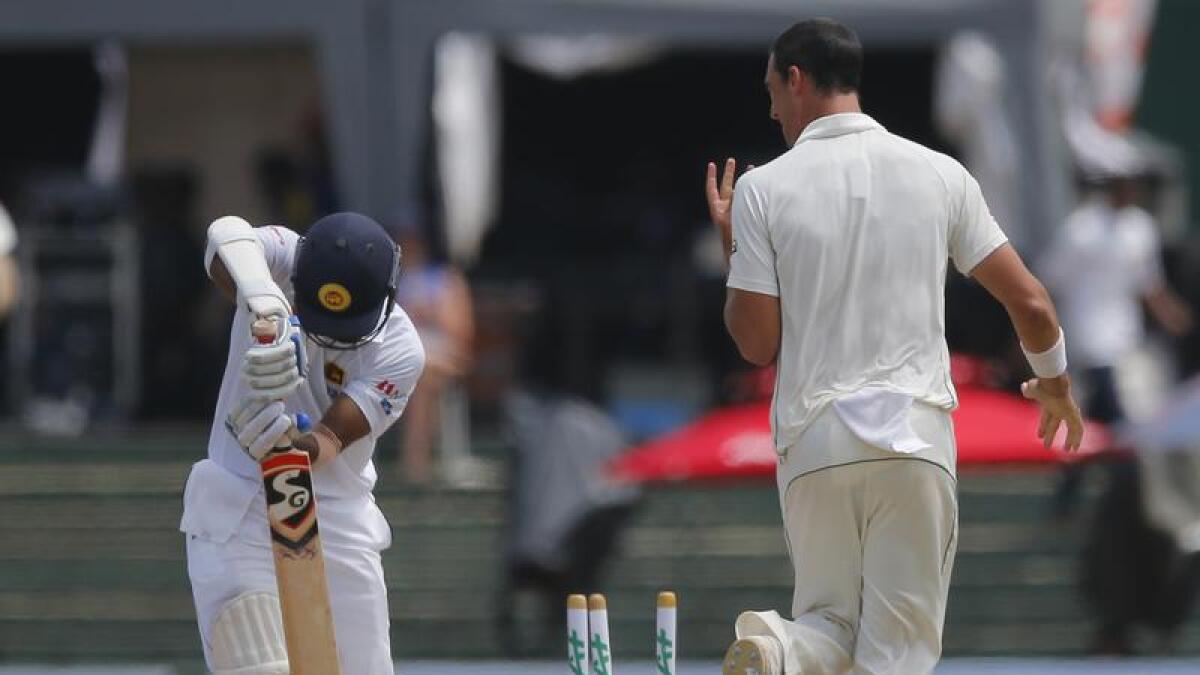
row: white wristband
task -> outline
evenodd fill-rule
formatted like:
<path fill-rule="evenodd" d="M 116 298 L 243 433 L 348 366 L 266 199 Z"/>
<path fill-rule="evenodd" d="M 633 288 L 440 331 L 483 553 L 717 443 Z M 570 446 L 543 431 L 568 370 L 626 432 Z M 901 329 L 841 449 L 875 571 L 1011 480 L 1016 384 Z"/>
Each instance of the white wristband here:
<path fill-rule="evenodd" d="M 1040 378 L 1052 378 L 1060 376 L 1067 371 L 1067 359 L 1065 345 L 1065 335 L 1060 327 L 1060 334 L 1055 344 L 1045 351 L 1038 353 L 1033 353 L 1027 350 L 1022 343 L 1021 347 L 1035 375 Z"/>

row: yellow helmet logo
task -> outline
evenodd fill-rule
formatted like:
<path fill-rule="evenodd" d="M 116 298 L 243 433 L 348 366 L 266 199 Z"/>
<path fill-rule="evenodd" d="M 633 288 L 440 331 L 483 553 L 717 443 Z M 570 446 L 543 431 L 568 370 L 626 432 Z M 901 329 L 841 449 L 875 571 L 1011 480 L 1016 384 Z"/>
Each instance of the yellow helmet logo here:
<path fill-rule="evenodd" d="M 317 294 L 317 298 L 322 307 L 330 311 L 337 312 L 342 312 L 349 308 L 352 300 L 352 296 L 344 286 L 336 283 L 327 283 L 320 287 Z"/>

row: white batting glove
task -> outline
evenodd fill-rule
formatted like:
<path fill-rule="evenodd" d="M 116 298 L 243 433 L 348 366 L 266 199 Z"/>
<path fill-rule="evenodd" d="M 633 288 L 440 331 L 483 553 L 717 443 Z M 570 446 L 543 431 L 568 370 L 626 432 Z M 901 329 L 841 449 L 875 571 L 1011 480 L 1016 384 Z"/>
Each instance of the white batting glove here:
<path fill-rule="evenodd" d="M 228 415 L 225 422 L 226 427 L 250 457 L 256 461 L 261 461 L 275 446 L 277 440 L 293 426 L 293 419 L 286 414 L 284 404 L 280 401 L 270 401 L 249 397 L 241 400 Z"/>
<path fill-rule="evenodd" d="M 249 347 L 244 356 L 241 371 L 244 380 L 249 388 L 249 397 L 266 401 L 285 399 L 305 381 L 298 369 L 294 343 L 289 341 L 278 345 Z"/>
<path fill-rule="evenodd" d="M 241 373 L 250 390 L 249 397 L 267 400 L 285 399 L 303 383 L 306 376 L 307 355 L 298 321 L 294 316 L 287 320 L 278 320 L 277 334 L 281 336 L 273 344 L 255 345 L 247 350 L 243 358 Z"/>

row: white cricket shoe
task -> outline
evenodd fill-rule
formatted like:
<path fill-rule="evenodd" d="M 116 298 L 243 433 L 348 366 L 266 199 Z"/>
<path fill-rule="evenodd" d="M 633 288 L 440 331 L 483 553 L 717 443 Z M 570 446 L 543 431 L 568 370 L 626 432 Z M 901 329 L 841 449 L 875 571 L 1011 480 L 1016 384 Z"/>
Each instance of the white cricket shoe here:
<path fill-rule="evenodd" d="M 769 636 L 752 636 L 736 640 L 728 649 L 723 662 L 722 675 L 784 675 L 783 666 L 783 647 L 776 638 Z"/>

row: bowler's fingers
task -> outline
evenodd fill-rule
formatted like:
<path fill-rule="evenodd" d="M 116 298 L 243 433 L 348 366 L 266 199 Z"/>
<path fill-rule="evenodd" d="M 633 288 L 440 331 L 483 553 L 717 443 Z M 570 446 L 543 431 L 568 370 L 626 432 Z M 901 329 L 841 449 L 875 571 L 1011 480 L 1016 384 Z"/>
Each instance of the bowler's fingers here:
<path fill-rule="evenodd" d="M 1042 407 L 1040 411 L 1039 421 L 1037 431 L 1037 437 L 1040 439 L 1045 439 L 1047 431 L 1051 422 L 1052 417 L 1050 412 L 1046 408 Z"/>
<path fill-rule="evenodd" d="M 1050 449 L 1062 422 L 1060 418 L 1054 415 L 1050 415 L 1050 422 L 1047 428 L 1047 433 L 1042 437 L 1044 448 Z"/>
<path fill-rule="evenodd" d="M 1084 433 L 1084 426 L 1081 417 L 1076 414 L 1067 420 L 1067 427 L 1066 450 L 1070 452 L 1078 451 L 1081 446 Z"/>
<path fill-rule="evenodd" d="M 708 203 L 711 209 L 720 199 L 720 197 L 717 180 L 717 172 L 715 163 L 709 162 L 707 166 L 706 179 L 706 194 Z"/>
<path fill-rule="evenodd" d="M 728 158 L 725 163 L 724 170 L 722 176 L 720 195 L 723 200 L 728 200 L 732 198 L 733 191 L 736 172 L 736 162 L 734 158 Z"/>

